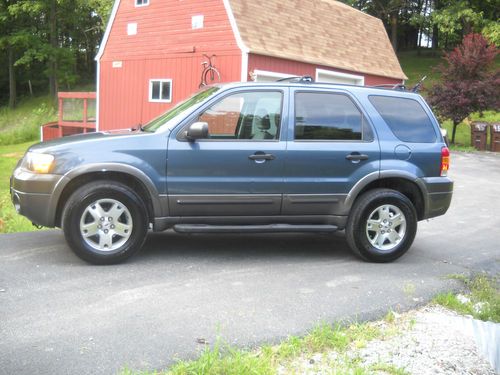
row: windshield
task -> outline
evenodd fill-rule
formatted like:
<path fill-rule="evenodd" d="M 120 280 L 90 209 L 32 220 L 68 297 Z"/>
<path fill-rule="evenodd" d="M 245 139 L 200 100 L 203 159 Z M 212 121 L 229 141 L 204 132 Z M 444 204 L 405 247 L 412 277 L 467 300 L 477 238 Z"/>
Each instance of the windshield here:
<path fill-rule="evenodd" d="M 198 93 L 184 101 L 181 102 L 174 107 L 169 110 L 151 121 L 142 128 L 143 131 L 150 132 L 156 132 L 159 128 L 178 115 L 206 99 L 221 88 L 213 86 L 208 88 L 205 90 Z"/>

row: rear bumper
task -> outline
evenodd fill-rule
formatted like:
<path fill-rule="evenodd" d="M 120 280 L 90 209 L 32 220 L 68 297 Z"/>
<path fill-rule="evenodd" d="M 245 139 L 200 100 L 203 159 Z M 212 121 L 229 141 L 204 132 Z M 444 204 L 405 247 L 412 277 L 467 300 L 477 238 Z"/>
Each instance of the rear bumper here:
<path fill-rule="evenodd" d="M 33 173 L 22 168 L 16 168 L 13 173 L 10 180 L 10 187 L 11 199 L 17 212 L 26 217 L 35 224 L 48 227 L 55 227 L 55 220 L 57 200 L 55 199 L 53 194 L 57 186 L 64 178 L 63 176 L 51 174 L 39 174 Z"/>
<path fill-rule="evenodd" d="M 447 177 L 431 177 L 429 178 L 422 178 L 421 180 L 427 191 L 425 195 L 426 198 L 425 211 L 423 219 L 427 219 L 445 214 L 447 211 L 451 203 L 453 192 L 453 181 Z"/>

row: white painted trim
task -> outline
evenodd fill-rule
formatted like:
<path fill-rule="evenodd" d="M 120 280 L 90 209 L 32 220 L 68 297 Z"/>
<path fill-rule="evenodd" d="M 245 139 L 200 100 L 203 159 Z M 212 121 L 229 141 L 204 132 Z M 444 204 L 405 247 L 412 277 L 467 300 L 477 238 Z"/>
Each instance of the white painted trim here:
<path fill-rule="evenodd" d="M 273 78 L 277 80 L 279 79 L 292 77 L 295 75 L 291 74 L 281 73 L 277 72 L 267 71 L 255 69 L 253 72 L 253 77 L 252 77 L 254 81 L 258 82 L 258 77 L 261 76 L 266 77 Z"/>
<path fill-rule="evenodd" d="M 106 29 L 104 36 L 95 59 L 97 63 L 96 78 L 96 131 L 100 131 L 100 86 L 101 59 L 108 41 L 110 33 L 118 11 L 121 0 L 115 0 L 109 20 Z"/>
<path fill-rule="evenodd" d="M 242 52 L 241 72 L 241 81 L 243 82 L 247 82 L 248 80 L 248 70 L 249 54 L 246 52 Z"/>
<path fill-rule="evenodd" d="M 104 52 L 104 50 L 107 44 L 112 27 L 116 17 L 121 0 L 115 0 L 111 14 L 108 22 L 104 36 L 95 59 L 98 61 L 100 60 Z"/>
<path fill-rule="evenodd" d="M 147 2 L 148 3 L 138 4 L 137 5 L 137 0 L 134 0 L 135 7 L 142 7 L 149 6 L 150 4 L 150 0 L 146 0 Z"/>
<path fill-rule="evenodd" d="M 149 87 L 148 98 L 149 102 L 154 103 L 168 103 L 172 102 L 172 94 L 173 90 L 172 85 L 172 79 L 150 79 L 149 82 Z M 169 98 L 168 100 L 162 99 L 153 99 L 152 96 L 152 90 L 153 82 L 157 82 L 164 83 L 166 82 L 170 83 L 169 87 L 170 89 Z M 163 91 L 163 84 L 161 87 L 160 98 Z"/>
<path fill-rule="evenodd" d="M 241 75 L 241 81 L 245 83 L 248 79 L 248 57 L 249 49 L 245 45 L 243 41 L 239 32 L 237 24 L 233 14 L 229 0 L 223 0 L 224 6 L 229 19 L 232 30 L 237 43 L 238 48 L 242 51 Z"/>
<path fill-rule="evenodd" d="M 320 74 L 329 76 L 335 78 L 354 80 L 358 81 L 358 85 L 364 86 L 365 82 L 365 78 L 364 76 L 345 73 L 328 70 L 322 69 L 316 69 L 316 73 L 315 80 L 317 82 L 322 82 L 318 80 Z"/>
<path fill-rule="evenodd" d="M 96 87 L 96 132 L 98 132 L 100 127 L 100 76 L 101 64 L 100 60 L 101 59 L 97 60 L 96 79 L 97 80 Z"/>

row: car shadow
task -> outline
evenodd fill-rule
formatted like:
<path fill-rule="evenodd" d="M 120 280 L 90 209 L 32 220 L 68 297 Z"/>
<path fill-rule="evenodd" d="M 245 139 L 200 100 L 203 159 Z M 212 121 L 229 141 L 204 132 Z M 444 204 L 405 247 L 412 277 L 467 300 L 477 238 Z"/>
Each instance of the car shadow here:
<path fill-rule="evenodd" d="M 328 260 L 339 259 L 350 261 L 357 259 L 349 249 L 343 233 L 328 234 L 306 233 L 238 234 L 181 234 L 171 231 L 157 233 L 150 233 L 140 253 L 133 257 L 130 262 L 139 262 L 155 260 L 159 261 L 166 258 L 205 258 L 209 256 L 214 259 L 219 258 L 239 260 L 245 259 L 298 258 L 319 259 L 323 258 Z"/>

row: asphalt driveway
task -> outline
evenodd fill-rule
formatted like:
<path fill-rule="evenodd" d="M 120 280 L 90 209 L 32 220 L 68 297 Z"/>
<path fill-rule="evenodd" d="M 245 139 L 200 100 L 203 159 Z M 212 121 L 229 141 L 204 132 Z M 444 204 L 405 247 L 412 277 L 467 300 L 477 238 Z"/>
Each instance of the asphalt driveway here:
<path fill-rule="evenodd" d="M 456 184 L 452 207 L 446 216 L 420 223 L 417 238 L 409 253 L 393 264 L 367 264 L 350 255 L 342 233 L 331 235 L 296 234 L 250 235 L 181 235 L 171 232 L 150 235 L 143 251 L 124 265 L 102 267 L 92 266 L 80 261 L 67 247 L 60 231 L 0 235 L 0 374 L 62 374 L 73 373 L 111 374 L 126 366 L 133 369 L 160 369 L 172 363 L 177 358 L 193 358 L 203 347 L 197 339 L 205 339 L 211 344 L 218 335 L 231 344 L 246 346 L 265 341 L 272 342 L 291 334 L 303 333 L 320 321 L 332 322 L 343 318 L 362 319 L 380 317 L 389 309 L 406 309 L 427 302 L 436 292 L 458 286 L 444 276 L 455 273 L 482 270 L 500 274 L 500 155 L 454 153 L 451 174 Z"/>

